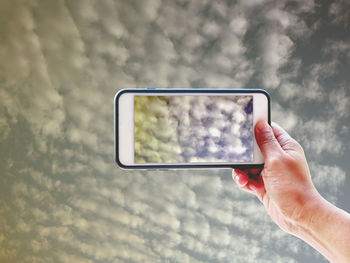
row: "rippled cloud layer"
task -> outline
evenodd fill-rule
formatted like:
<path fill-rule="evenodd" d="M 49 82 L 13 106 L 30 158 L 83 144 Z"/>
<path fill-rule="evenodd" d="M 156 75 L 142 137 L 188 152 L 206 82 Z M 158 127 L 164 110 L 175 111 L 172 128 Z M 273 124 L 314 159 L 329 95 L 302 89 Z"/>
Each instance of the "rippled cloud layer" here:
<path fill-rule="evenodd" d="M 1 0 L 0 5 L 0 227 L 0 262 L 254 262 L 326 262 L 296 237 L 289 236 L 273 225 L 257 199 L 237 189 L 232 180 L 230 171 L 122 171 L 114 164 L 113 101 L 115 93 L 121 88 L 265 88 L 272 96 L 272 119 L 287 129 L 303 146 L 309 162 L 312 176 L 319 191 L 328 199 L 349 211 L 349 113 L 350 98 L 349 79 L 349 5 L 347 0 L 324 1 L 304 0 L 283 1 L 265 0 L 212 1 L 206 0 L 56 0 Z"/>
<path fill-rule="evenodd" d="M 135 163 L 176 163 L 199 162 L 253 162 L 253 96 L 134 96 L 135 137 Z"/>

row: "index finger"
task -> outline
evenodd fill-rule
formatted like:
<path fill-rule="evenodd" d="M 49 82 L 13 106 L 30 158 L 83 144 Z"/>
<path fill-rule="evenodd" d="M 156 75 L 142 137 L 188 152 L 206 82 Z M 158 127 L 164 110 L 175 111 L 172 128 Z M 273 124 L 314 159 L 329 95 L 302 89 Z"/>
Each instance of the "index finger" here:
<path fill-rule="evenodd" d="M 284 151 L 292 150 L 296 150 L 299 146 L 299 144 L 281 127 L 276 123 L 273 122 L 271 125 L 273 132 L 277 140 L 281 147 Z"/>

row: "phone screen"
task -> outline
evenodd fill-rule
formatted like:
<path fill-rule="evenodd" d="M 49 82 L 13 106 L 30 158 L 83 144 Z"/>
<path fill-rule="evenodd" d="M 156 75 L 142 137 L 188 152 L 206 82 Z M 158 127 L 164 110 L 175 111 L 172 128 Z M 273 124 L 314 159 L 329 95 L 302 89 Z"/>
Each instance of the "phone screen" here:
<path fill-rule="evenodd" d="M 244 163 L 253 162 L 254 157 L 253 102 L 253 95 L 215 95 L 211 96 L 205 95 L 165 96 L 142 96 L 134 95 L 134 159 L 136 164 L 149 163 L 186 163 L 231 162 Z"/>

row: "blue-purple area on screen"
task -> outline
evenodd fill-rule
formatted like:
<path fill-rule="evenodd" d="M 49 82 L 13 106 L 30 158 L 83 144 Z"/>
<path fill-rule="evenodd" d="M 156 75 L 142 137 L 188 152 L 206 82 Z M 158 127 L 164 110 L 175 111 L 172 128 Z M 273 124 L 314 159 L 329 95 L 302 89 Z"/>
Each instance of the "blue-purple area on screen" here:
<path fill-rule="evenodd" d="M 189 96 L 134 96 L 134 110 L 135 130 L 134 135 L 135 163 L 185 163 L 218 162 L 253 162 L 253 96 L 240 96 L 236 95 L 230 96 Z"/>

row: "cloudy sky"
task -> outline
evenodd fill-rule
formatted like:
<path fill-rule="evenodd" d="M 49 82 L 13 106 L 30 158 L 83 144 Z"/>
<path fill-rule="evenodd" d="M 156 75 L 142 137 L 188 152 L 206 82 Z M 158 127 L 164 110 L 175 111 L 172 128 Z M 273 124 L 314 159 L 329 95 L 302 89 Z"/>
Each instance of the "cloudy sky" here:
<path fill-rule="evenodd" d="M 113 147 L 113 97 L 120 88 L 265 88 L 272 96 L 272 118 L 290 132 L 304 147 L 316 187 L 327 199 L 350 212 L 349 114 L 350 102 L 349 72 L 350 50 L 350 2 L 346 0 L 295 0 L 291 1 L 261 0 L 213 1 L 207 0 L 55 0 L 0 0 L 0 249 L 0 262 L 267 262 L 326 262 L 313 249 L 297 239 L 284 233 L 273 224 L 256 198 L 238 190 L 232 179 L 230 170 L 168 171 L 122 171 L 114 164 Z"/>
<path fill-rule="evenodd" d="M 135 163 L 169 163 L 208 162 L 253 162 L 253 96 L 226 96 L 134 96 L 134 110 L 135 130 L 134 135 Z"/>

